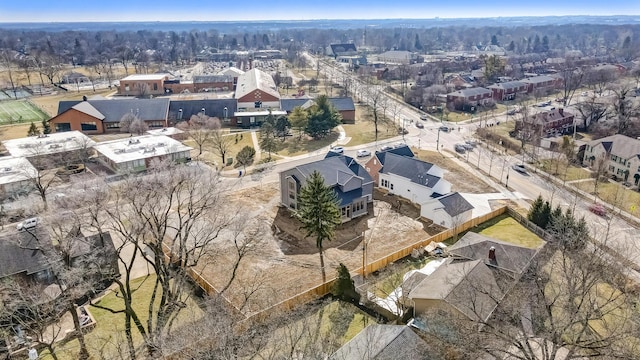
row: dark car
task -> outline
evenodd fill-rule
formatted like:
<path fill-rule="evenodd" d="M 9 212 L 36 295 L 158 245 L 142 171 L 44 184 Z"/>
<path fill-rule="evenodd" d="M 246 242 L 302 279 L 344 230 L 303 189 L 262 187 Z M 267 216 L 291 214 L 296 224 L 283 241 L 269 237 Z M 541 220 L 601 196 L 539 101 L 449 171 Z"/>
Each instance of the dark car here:
<path fill-rule="evenodd" d="M 517 164 L 512 166 L 512 169 L 518 172 L 523 174 L 527 174 L 526 167 L 522 164 Z"/>
<path fill-rule="evenodd" d="M 450 130 L 450 128 L 446 126 L 441 126 L 439 129 L 440 131 L 445 132 L 449 132 Z"/>
<path fill-rule="evenodd" d="M 460 144 L 456 144 L 454 147 L 455 151 L 461 154 L 465 153 L 467 149 L 466 149 L 464 145 Z"/>

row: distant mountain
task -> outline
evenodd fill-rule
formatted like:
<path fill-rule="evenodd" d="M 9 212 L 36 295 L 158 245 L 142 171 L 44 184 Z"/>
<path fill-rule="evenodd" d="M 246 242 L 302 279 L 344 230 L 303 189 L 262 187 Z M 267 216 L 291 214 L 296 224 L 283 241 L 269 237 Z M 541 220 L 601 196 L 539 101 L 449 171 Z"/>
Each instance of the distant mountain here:
<path fill-rule="evenodd" d="M 370 26 L 385 28 L 405 27 L 422 28 L 453 26 L 478 27 L 495 26 L 507 27 L 522 26 L 537 26 L 575 24 L 596 24 L 605 25 L 640 24 L 640 15 L 621 15 L 619 16 L 565 16 L 476 18 L 442 19 L 438 18 L 426 19 L 375 19 L 333 20 L 329 19 L 301 21 L 287 20 L 275 21 L 215 21 L 207 22 L 191 21 L 169 22 L 61 22 L 39 23 L 0 23 L 0 29 L 55 32 L 70 31 L 134 31 L 145 30 L 174 31 L 178 32 L 196 30 L 216 30 L 222 33 L 269 31 L 288 29 L 349 29 Z"/>

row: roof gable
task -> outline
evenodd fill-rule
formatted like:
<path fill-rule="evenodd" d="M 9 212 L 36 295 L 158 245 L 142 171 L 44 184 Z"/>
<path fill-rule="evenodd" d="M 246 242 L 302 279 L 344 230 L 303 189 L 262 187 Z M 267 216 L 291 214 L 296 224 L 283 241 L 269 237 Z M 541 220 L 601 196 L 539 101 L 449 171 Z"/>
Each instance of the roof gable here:
<path fill-rule="evenodd" d="M 464 197 L 457 192 L 455 192 L 443 196 L 436 199 L 442 204 L 442 205 L 445 212 L 451 216 L 454 217 L 461 214 L 474 208 Z"/>
<path fill-rule="evenodd" d="M 47 233 L 36 230 L 36 235 L 28 231 L 24 231 L 0 237 L 0 278 L 2 278 L 20 273 L 24 273 L 28 275 L 45 270 L 49 268 L 46 257 L 40 249 L 39 241 L 44 242 L 50 241 Z"/>
<path fill-rule="evenodd" d="M 620 134 L 610 136 L 592 141 L 588 143 L 590 146 L 594 147 L 601 144 L 605 150 L 607 152 L 625 159 L 630 159 L 639 155 L 640 155 L 640 140 L 636 139 Z"/>
<path fill-rule="evenodd" d="M 59 114 L 71 108 L 77 109 L 78 106 L 86 111 L 92 111 L 89 106 L 93 107 L 99 114 L 103 116 L 102 120 L 105 122 L 120 122 L 124 115 L 130 113 L 134 114 L 143 121 L 158 120 L 166 120 L 169 107 L 169 99 L 109 99 L 105 100 L 69 101 L 63 101 L 59 102 L 58 113 Z M 89 105 L 82 105 L 83 101 Z"/>
<path fill-rule="evenodd" d="M 388 325 L 374 324 L 367 327 L 360 332 L 353 338 L 334 353 L 329 359 L 334 360 L 353 360 L 368 359 L 385 360 L 397 359 L 399 354 L 412 355 L 422 354 L 426 349 L 426 344 L 421 338 L 406 325 Z"/>
<path fill-rule="evenodd" d="M 99 120 L 102 120 L 106 117 L 101 113 L 93 106 L 88 102 L 87 101 L 83 101 L 73 106 L 72 105 L 72 109 L 86 114 L 95 118 Z"/>
<path fill-rule="evenodd" d="M 523 247 L 488 237 L 472 232 L 468 232 L 459 240 L 453 245 L 448 248 L 449 253 L 457 257 L 475 260 L 481 260 L 487 264 L 513 273 L 520 274 L 524 272 L 537 252 L 537 249 L 532 249 Z M 490 261 L 488 255 L 491 248 L 495 249 L 496 262 Z"/>
<path fill-rule="evenodd" d="M 436 165 L 411 157 L 402 156 L 392 153 L 387 153 L 384 157 L 383 168 L 378 172 L 386 174 L 394 174 L 408 179 L 414 183 L 432 188 L 442 178 L 430 174 L 429 170 Z"/>

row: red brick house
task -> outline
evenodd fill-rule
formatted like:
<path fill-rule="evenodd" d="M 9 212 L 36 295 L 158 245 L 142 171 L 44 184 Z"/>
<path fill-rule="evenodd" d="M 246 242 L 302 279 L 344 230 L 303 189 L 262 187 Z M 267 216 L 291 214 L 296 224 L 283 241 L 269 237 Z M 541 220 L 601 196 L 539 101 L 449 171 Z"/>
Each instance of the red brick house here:
<path fill-rule="evenodd" d="M 487 104 L 488 102 L 492 100 L 492 91 L 484 88 L 478 87 L 473 88 L 463 89 L 447 94 L 447 107 L 453 107 L 458 110 L 462 109 L 463 105 L 469 105 L 474 106 Z"/>
<path fill-rule="evenodd" d="M 528 90 L 528 84 L 521 81 L 511 81 L 507 82 L 497 83 L 488 87 L 489 90 L 491 90 L 493 99 L 497 101 L 506 101 L 515 99 L 518 94 L 526 94 Z"/>
<path fill-rule="evenodd" d="M 523 119 L 517 120 L 515 128 L 516 131 L 526 130 L 539 135 L 541 137 L 554 134 L 565 134 L 571 132 L 574 124 L 574 115 L 565 111 L 562 107 L 554 110 L 537 113 Z"/>
<path fill-rule="evenodd" d="M 119 84 L 118 91 L 118 95 L 133 96 L 156 95 L 161 95 L 165 94 L 165 81 L 169 80 L 169 74 L 133 74 L 121 79 Z"/>

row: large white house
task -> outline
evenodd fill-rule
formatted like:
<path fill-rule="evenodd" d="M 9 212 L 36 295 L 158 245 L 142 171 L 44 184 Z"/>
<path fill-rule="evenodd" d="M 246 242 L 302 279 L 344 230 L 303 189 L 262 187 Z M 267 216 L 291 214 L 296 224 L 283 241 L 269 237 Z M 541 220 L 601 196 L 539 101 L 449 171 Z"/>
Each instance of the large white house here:
<path fill-rule="evenodd" d="M 16 194 L 27 193 L 34 187 L 32 180 L 37 175 L 37 171 L 33 165 L 24 157 L 4 157 L 0 159 L 0 198 L 5 198 Z"/>
<path fill-rule="evenodd" d="M 451 184 L 447 181 L 443 179 L 444 173 L 443 169 L 435 165 L 412 157 L 404 156 L 390 152 L 385 155 L 382 167 L 378 173 L 378 186 L 389 191 L 391 193 L 402 197 L 416 204 L 422 204 L 436 196 L 447 194 L 451 191 Z"/>
<path fill-rule="evenodd" d="M 583 164 L 594 170 L 606 171 L 610 175 L 614 175 L 619 179 L 626 181 L 633 181 L 635 185 L 639 185 L 640 181 L 640 140 L 619 134 L 618 134 L 592 141 L 587 144 L 584 151 Z"/>

